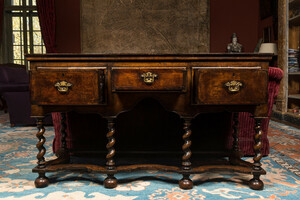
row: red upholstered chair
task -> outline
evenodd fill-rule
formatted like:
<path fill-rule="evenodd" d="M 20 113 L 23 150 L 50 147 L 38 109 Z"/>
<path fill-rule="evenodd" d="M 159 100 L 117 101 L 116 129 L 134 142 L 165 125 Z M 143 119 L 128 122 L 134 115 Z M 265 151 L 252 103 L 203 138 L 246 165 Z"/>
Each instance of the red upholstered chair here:
<path fill-rule="evenodd" d="M 279 90 L 280 82 L 283 76 L 283 71 L 279 68 L 273 67 L 269 67 L 269 72 L 268 95 L 268 118 L 262 121 L 262 129 L 263 133 L 262 140 L 262 149 L 261 151 L 263 155 L 269 155 L 269 142 L 267 137 L 268 129 L 270 118 L 272 112 L 272 108 Z M 243 112 L 239 114 L 239 143 L 240 149 L 244 154 L 249 156 L 254 154 L 253 148 L 254 144 L 253 138 L 255 133 L 254 128 L 255 121 L 254 120 L 249 113 Z M 232 138 L 230 134 L 228 138 L 227 148 L 230 148 L 232 144 Z"/>
<path fill-rule="evenodd" d="M 105 151 L 106 137 L 105 138 L 106 130 L 106 122 L 101 117 L 97 115 L 93 115 L 89 114 L 81 115 L 74 113 L 68 115 L 67 112 L 67 118 L 66 122 L 68 125 L 66 130 L 67 134 L 66 140 L 68 148 L 74 150 L 81 150 L 85 149 L 92 150 L 99 150 L 101 146 Z M 283 75 L 282 69 L 271 67 L 269 69 L 269 79 L 268 90 L 269 94 L 268 103 L 269 106 L 268 119 L 263 120 L 262 125 L 262 129 L 264 133 L 262 140 L 263 144 L 262 153 L 266 156 L 269 152 L 269 143 L 267 138 L 267 134 L 270 117 L 275 98 L 277 95 L 279 88 L 280 81 Z M 249 113 L 239 113 L 240 143 L 240 148 L 244 155 L 253 155 L 253 146 L 254 144 L 253 137 L 255 133 L 254 130 L 254 121 Z M 55 137 L 53 143 L 53 151 L 55 152 L 59 149 L 60 145 L 60 118 L 61 120 L 60 113 L 52 113 L 53 122 L 55 130 Z M 232 143 L 232 135 L 228 133 L 228 137 L 226 143 L 223 148 L 228 147 L 226 148 L 231 149 Z M 228 115 L 220 115 L 224 116 L 223 120 L 228 120 L 228 123 L 230 123 L 230 117 L 225 117 Z M 203 134 L 194 134 L 192 135 L 197 135 L 203 137 Z M 204 137 L 200 139 L 205 140 Z M 194 145 L 197 142 L 193 142 Z M 227 130 L 231 130 L 224 128 Z"/>

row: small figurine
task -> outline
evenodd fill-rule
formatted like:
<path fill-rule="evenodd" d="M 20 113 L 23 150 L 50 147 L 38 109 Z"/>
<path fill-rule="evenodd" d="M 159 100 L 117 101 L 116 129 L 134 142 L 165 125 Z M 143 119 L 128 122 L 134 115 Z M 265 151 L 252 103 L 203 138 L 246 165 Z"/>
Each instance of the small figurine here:
<path fill-rule="evenodd" d="M 230 43 L 227 45 L 227 49 L 229 53 L 233 53 L 237 52 L 240 53 L 242 50 L 242 45 L 237 42 L 237 38 L 236 33 L 233 33 L 232 38 L 232 43 Z"/>

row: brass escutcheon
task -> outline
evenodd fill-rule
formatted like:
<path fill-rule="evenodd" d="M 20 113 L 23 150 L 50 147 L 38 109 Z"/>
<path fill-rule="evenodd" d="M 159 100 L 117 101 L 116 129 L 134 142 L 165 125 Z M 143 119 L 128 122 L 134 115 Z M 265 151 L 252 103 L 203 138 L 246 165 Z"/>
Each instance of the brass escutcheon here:
<path fill-rule="evenodd" d="M 229 92 L 235 93 L 240 91 L 240 89 L 243 85 L 241 82 L 233 80 L 234 81 L 226 82 L 225 85 L 227 88 Z"/>
<path fill-rule="evenodd" d="M 72 87 L 72 84 L 66 81 L 60 81 L 56 82 L 54 86 L 55 86 L 60 93 L 67 93 L 70 87 Z"/>
<path fill-rule="evenodd" d="M 154 73 L 150 72 L 146 72 L 142 74 L 141 77 L 145 80 L 143 81 L 147 84 L 152 84 L 154 82 L 155 78 L 158 78 L 158 75 Z"/>

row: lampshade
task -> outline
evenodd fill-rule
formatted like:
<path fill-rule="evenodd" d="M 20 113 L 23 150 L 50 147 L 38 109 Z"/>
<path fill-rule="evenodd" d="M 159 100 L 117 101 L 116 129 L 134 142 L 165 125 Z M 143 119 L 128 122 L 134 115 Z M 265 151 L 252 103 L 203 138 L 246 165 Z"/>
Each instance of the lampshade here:
<path fill-rule="evenodd" d="M 276 55 L 278 54 L 277 47 L 276 43 L 262 43 L 259 50 L 259 53 L 274 53 L 272 54 Z"/>

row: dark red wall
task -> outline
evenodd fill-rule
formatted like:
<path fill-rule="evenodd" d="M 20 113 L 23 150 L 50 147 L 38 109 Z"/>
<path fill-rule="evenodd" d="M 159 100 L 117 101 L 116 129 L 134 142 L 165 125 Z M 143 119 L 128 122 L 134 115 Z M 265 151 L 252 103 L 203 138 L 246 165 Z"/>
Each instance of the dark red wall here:
<path fill-rule="evenodd" d="M 211 52 L 225 52 L 226 50 L 227 44 L 231 42 L 231 36 L 233 32 L 237 33 L 238 38 L 238 42 L 242 44 L 244 48 L 243 51 L 246 52 L 253 52 L 256 46 L 258 41 L 259 7 L 259 0 L 211 0 L 210 3 L 210 42 Z"/>
<path fill-rule="evenodd" d="M 230 43 L 232 33 L 236 32 L 240 42 L 244 48 L 244 52 L 253 52 L 258 41 L 258 37 L 261 33 L 262 26 L 259 19 L 259 0 L 210 0 L 210 52 L 225 52 L 227 44 Z M 56 0 L 56 43 L 58 52 L 64 52 L 77 53 L 81 51 L 80 42 L 80 0 Z"/>
<path fill-rule="evenodd" d="M 80 53 L 81 51 L 80 40 L 80 0 L 57 0 L 55 1 L 56 13 L 56 47 L 58 52 L 63 53 Z"/>

